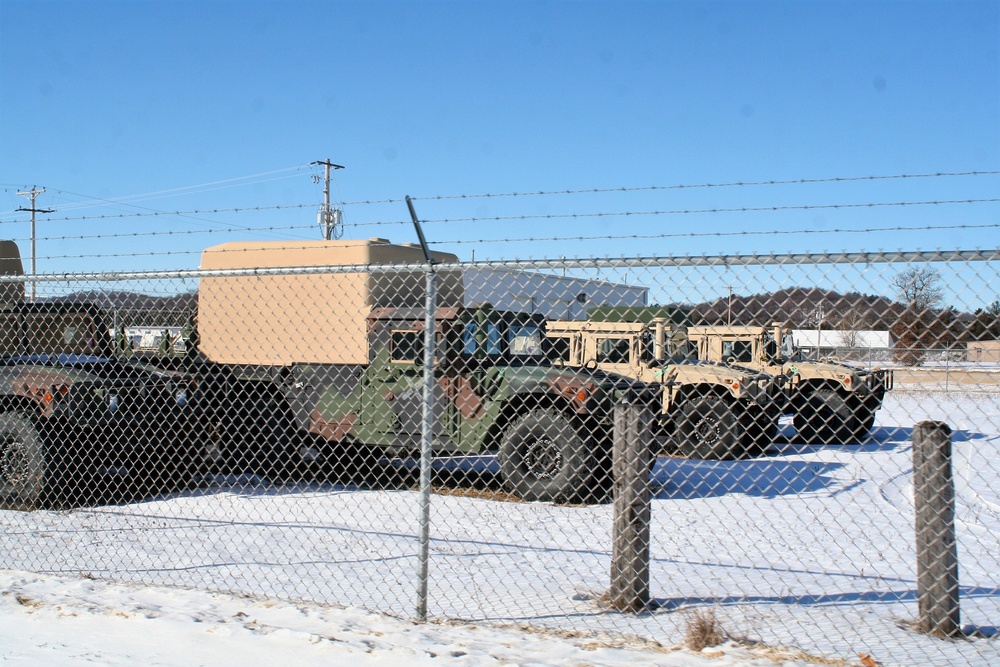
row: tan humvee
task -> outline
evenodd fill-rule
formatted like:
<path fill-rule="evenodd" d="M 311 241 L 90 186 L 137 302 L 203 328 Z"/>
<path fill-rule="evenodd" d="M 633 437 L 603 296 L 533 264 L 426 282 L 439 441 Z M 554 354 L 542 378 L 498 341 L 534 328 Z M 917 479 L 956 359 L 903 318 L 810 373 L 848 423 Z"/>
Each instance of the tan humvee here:
<path fill-rule="evenodd" d="M 693 326 L 688 329 L 689 338 L 696 345 L 699 360 L 724 361 L 752 367 L 773 376 L 786 376 L 789 389 L 782 411 L 792 413 L 799 438 L 807 443 L 832 442 L 856 443 L 864 439 L 873 425 L 876 412 L 881 405 L 886 391 L 892 388 L 893 378 L 892 371 L 887 369 L 864 370 L 832 359 L 813 361 L 802 359 L 795 347 L 791 329 L 788 325 L 776 324 L 769 326 Z"/>
<path fill-rule="evenodd" d="M 580 367 L 623 375 L 645 382 L 664 383 L 660 423 L 668 439 L 667 452 L 700 458 L 737 458 L 759 453 L 771 442 L 777 427 L 777 395 L 780 391 L 777 379 L 754 370 L 695 360 L 683 329 L 674 328 L 662 318 L 649 323 L 633 322 L 548 321 L 545 335 L 551 340 L 554 363 L 570 367 Z"/>

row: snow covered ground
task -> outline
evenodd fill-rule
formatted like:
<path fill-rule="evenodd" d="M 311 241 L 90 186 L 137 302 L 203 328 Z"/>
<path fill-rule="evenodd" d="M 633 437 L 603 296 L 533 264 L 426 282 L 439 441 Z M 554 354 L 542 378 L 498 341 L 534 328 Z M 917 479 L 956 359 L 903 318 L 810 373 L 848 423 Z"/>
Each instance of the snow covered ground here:
<path fill-rule="evenodd" d="M 102 631 L 122 640 L 91 649 L 78 643 L 81 657 L 97 650 L 108 665 L 144 659 L 157 664 L 228 664 L 292 650 L 301 663 L 350 659 L 421 663 L 433 654 L 468 664 L 794 664 L 732 644 L 715 658 L 685 652 L 609 647 L 608 637 L 642 636 L 668 648 L 681 644 L 690 608 L 710 608 L 733 637 L 853 662 L 864 652 L 885 665 L 1000 665 L 1000 458 L 1000 394 L 897 390 L 891 394 L 869 441 L 859 446 L 802 446 L 789 437 L 760 460 L 707 462 L 660 458 L 654 471 L 651 585 L 655 608 L 639 616 L 609 612 L 599 602 L 608 585 L 612 507 L 505 502 L 487 497 L 437 495 L 433 498 L 429 613 L 437 622 L 424 626 L 410 624 L 416 603 L 417 501 L 412 490 L 360 490 L 331 485 L 272 488 L 223 480 L 207 488 L 138 503 L 54 512 L 0 512 L 0 596 L 2 656 L 55 664 L 38 651 L 60 646 L 59 634 L 93 643 Z M 963 625 L 972 638 L 947 642 L 916 635 L 906 624 L 917 617 L 910 435 L 915 422 L 937 418 L 953 426 Z M 172 662 L 164 646 L 199 652 L 196 659 Z M 506 626 L 531 626 L 541 634 L 516 633 Z M 571 630 L 572 639 L 543 632 Z M 470 628 L 440 621 L 465 621 Z"/>

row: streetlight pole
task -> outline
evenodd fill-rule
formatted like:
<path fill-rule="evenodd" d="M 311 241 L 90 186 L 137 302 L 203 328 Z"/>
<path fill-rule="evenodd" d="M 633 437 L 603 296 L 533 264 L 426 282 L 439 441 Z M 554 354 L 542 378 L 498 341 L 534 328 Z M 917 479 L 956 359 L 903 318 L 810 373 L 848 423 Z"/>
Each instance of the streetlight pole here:
<path fill-rule="evenodd" d="M 45 192 L 45 188 L 38 189 L 35 185 L 30 191 L 18 191 L 18 195 L 29 197 L 31 204 L 30 208 L 21 207 L 15 210 L 20 211 L 30 211 L 31 215 L 30 242 L 30 273 L 32 277 L 30 293 L 30 302 L 36 301 L 36 282 L 34 278 L 36 271 L 36 213 L 51 213 L 55 210 L 47 209 L 37 209 L 36 204 L 37 196 Z"/>

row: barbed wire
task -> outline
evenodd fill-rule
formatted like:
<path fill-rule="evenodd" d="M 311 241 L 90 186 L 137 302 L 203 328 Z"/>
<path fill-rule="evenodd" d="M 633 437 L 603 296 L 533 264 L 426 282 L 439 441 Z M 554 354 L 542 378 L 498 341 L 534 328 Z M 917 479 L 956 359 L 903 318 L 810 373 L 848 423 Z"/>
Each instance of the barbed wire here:
<path fill-rule="evenodd" d="M 494 222 L 498 221 L 545 220 L 614 217 L 647 216 L 664 215 L 662 216 L 701 214 L 764 212 L 773 212 L 795 210 L 819 210 L 918 206 L 993 203 L 1000 202 L 1000 198 L 979 199 L 887 202 L 877 202 L 846 204 L 791 205 L 752 207 L 737 207 L 702 209 L 689 209 L 613 212 L 557 214 L 537 214 L 510 216 L 479 216 L 475 217 L 420 220 L 423 224 L 439 223 Z M 354 226 L 370 226 L 396 224 L 412 224 L 403 220 L 390 222 L 354 223 Z"/>
<path fill-rule="evenodd" d="M 434 200 L 532 196 L 649 191 L 707 188 L 813 184 L 905 179 L 994 175 L 999 175 L 1000 171 L 967 171 L 963 172 L 942 172 L 919 174 L 880 175 L 851 177 L 834 177 L 810 179 L 769 180 L 690 184 L 680 184 L 665 186 L 649 186 L 538 191 L 449 195 L 421 197 L 410 197 L 415 201 L 427 201 Z"/>
<path fill-rule="evenodd" d="M 44 222 L 99 220 L 151 217 L 200 215 L 227 213 L 235 213 L 290 209 L 298 209 L 318 206 L 314 203 L 306 204 L 276 205 L 270 206 L 242 207 L 169 211 L 154 211 L 86 216 L 56 217 L 49 217 L 39 218 Z M 12 224 L 23 221 L 12 221 L 2 220 L 0 224 Z"/>
<path fill-rule="evenodd" d="M 698 232 L 616 235 L 531 237 L 517 238 L 461 240 L 437 240 L 429 243 L 434 246 L 536 242 L 572 242 L 646 240 L 693 238 L 750 237 L 805 235 L 855 234 L 879 232 L 913 232 L 988 229 L 1000 229 L 1000 223 L 977 224 L 871 227 L 862 229 L 840 228 L 818 230 L 814 229 L 741 231 L 725 232 Z M 144 257 L 200 254 L 202 250 L 136 253 L 115 253 L 83 255 L 50 255 L 38 257 L 40 259 L 103 258 Z M 281 246 L 285 250 L 304 249 L 311 246 L 299 245 Z M 249 252 L 244 247 L 223 252 Z M 106 236 L 72 237 L 73 240 L 84 238 L 106 238 Z M 202 229 L 178 234 L 205 233 Z M 367 245 L 368 241 L 358 240 L 357 247 Z M 63 240 L 55 237 L 44 240 Z M 218 230 L 225 233 L 231 230 Z M 28 239 L 11 239 L 17 241 Z"/>
<path fill-rule="evenodd" d="M 789 211 L 794 210 L 817 210 L 971 204 L 1000 202 L 1000 198 L 982 199 L 922 201 L 906 202 L 876 202 L 849 204 L 796 205 L 753 207 L 739 207 L 704 209 L 684 209 L 657 211 L 638 211 L 502 216 L 430 219 L 421 220 L 421 224 L 435 224 L 535 220 L 548 220 L 617 217 L 655 216 Z M 197 234 L 241 232 L 275 232 L 313 229 L 313 225 L 290 225 L 288 226 L 207 228 L 194 230 L 163 230 L 139 232 L 52 236 L 37 237 L 42 241 L 54 241 L 191 235 Z M 412 221 L 404 220 L 345 223 L 345 227 L 357 228 L 378 226 L 411 225 Z M 938 227 L 896 227 L 892 231 L 908 229 L 923 231 L 927 229 L 955 229 L 954 225 Z M 790 233 L 830 233 L 830 230 L 798 230 Z M 267 210 L 262 207 L 246 210 Z M 227 212 L 221 209 L 216 212 Z"/>
<path fill-rule="evenodd" d="M 879 227 L 863 229 L 849 229 L 845 228 L 822 230 L 781 230 L 685 233 L 580 236 L 566 237 L 534 237 L 509 239 L 447 240 L 435 241 L 435 244 L 474 244 L 555 241 L 560 242 L 610 240 L 646 240 L 676 238 L 692 238 L 754 236 L 776 236 L 810 234 L 838 234 L 849 233 L 856 234 L 876 232 L 898 232 L 931 231 L 1000 228 L 1000 223 L 978 225 L 952 225 L 909 227 Z"/>
<path fill-rule="evenodd" d="M 415 201 L 425 201 L 536 196 L 676 190 L 689 189 L 836 183 L 909 179 L 999 175 L 1000 170 L 991 171 L 942 172 L 919 174 L 878 175 L 851 177 L 835 177 L 808 179 L 769 180 L 690 184 L 678 184 L 662 186 L 627 186 L 611 188 L 596 188 L 516 192 L 443 195 L 434 195 L 422 197 L 410 197 Z M 47 222 L 197 215 L 225 213 L 235 213 L 302 208 L 318 206 L 318 202 L 301 204 L 166 211 L 152 211 L 93 216 L 63 216 L 42 218 Z M 127 200 L 141 201 L 140 197 L 149 197 L 163 193 L 170 193 L 294 170 L 300 170 L 308 164 L 258 175 L 223 180 L 200 185 L 120 198 L 116 200 L 93 198 L 114 205 L 135 206 Z M 406 198 L 389 198 L 389 199 L 347 201 L 338 202 L 338 206 L 355 206 L 402 203 Z M 0 224 L 17 221 L 0 220 Z M 0 215 L 8 215 L 15 212 L 11 211 Z"/>

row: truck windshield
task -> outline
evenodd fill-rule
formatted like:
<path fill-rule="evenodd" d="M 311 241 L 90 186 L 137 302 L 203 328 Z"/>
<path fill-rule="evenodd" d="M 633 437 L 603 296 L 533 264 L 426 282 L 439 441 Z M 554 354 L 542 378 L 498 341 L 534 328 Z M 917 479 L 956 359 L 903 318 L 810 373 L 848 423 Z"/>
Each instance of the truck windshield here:
<path fill-rule="evenodd" d="M 520 357 L 531 356 L 539 356 L 543 354 L 541 329 L 536 325 L 532 324 L 523 325 L 512 324 L 509 329 L 508 335 L 511 355 Z"/>
<path fill-rule="evenodd" d="M 487 323 L 486 350 L 486 355 L 497 357 L 501 355 L 501 336 L 499 326 L 495 323 Z M 462 332 L 462 344 L 463 354 L 472 356 L 476 354 L 477 341 L 476 336 L 478 327 L 476 322 L 469 322 L 464 325 Z"/>
<path fill-rule="evenodd" d="M 781 355 L 785 360 L 791 359 L 795 356 L 796 352 L 793 336 L 789 333 L 788 333 L 781 336 Z"/>

